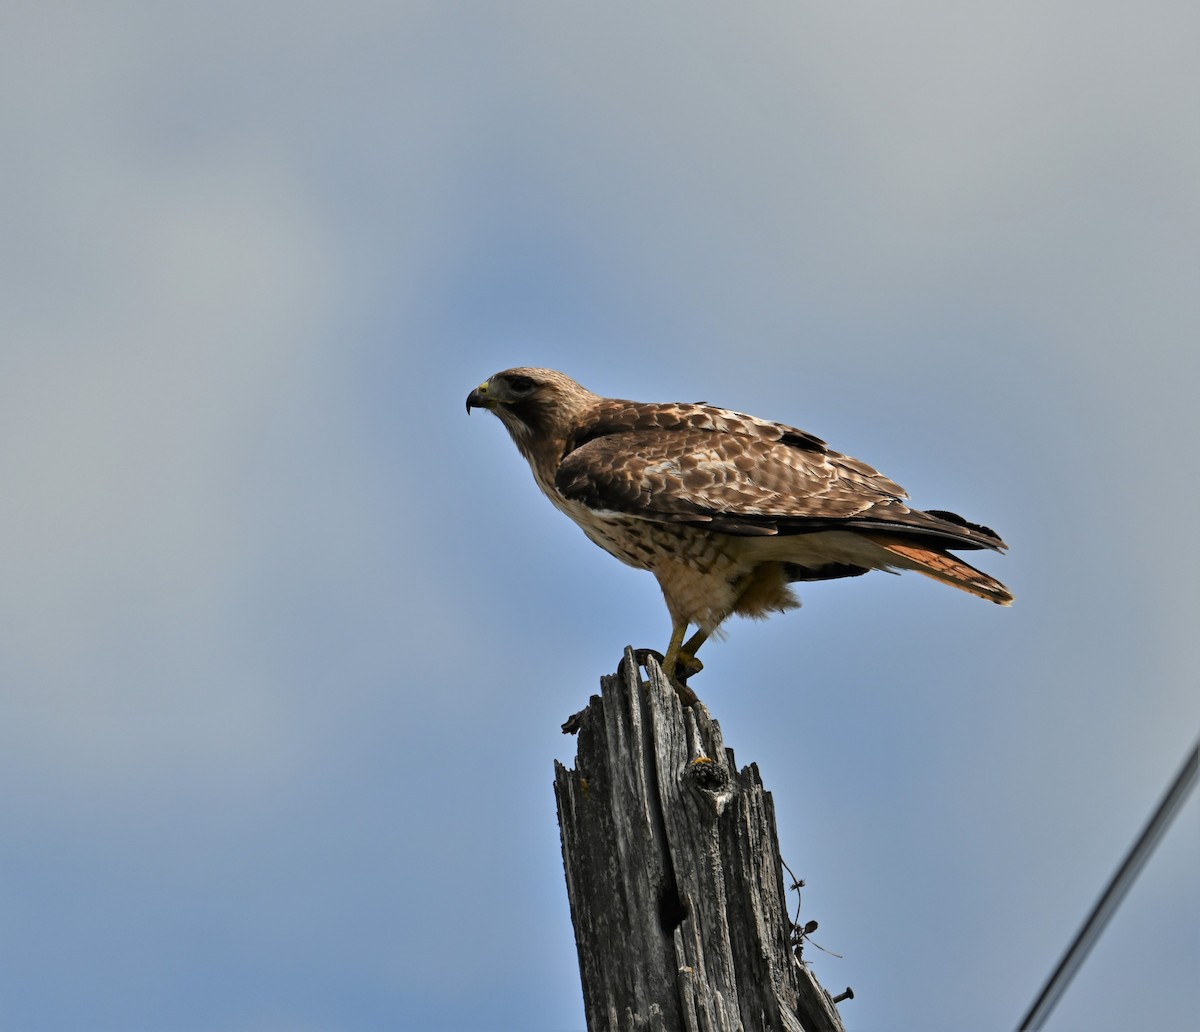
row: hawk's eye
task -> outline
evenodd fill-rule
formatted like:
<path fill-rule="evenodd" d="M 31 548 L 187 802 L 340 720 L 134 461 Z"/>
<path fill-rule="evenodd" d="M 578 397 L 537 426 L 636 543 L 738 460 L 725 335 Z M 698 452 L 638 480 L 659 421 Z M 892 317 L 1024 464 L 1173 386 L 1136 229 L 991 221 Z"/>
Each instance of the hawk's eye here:
<path fill-rule="evenodd" d="M 525 376 L 517 376 L 509 379 L 509 386 L 513 393 L 520 395 L 528 394 L 533 391 L 536 385 L 534 380 Z"/>

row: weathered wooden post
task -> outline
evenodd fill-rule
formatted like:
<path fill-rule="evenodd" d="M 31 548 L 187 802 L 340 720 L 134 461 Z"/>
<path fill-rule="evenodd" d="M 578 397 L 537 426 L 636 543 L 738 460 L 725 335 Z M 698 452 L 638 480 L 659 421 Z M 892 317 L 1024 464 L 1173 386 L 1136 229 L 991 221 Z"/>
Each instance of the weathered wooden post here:
<path fill-rule="evenodd" d="M 683 707 L 654 658 L 646 661 L 647 680 L 642 679 L 633 650 L 628 648 L 616 674 L 602 678 L 602 693 L 569 723 L 579 732 L 575 770 L 556 763 L 555 786 L 568 891 L 578 950 L 589 1032 L 768 1032 L 845 1032 L 833 1000 L 794 954 L 771 795 L 765 791 L 754 763 L 739 772 L 717 725 L 702 707 Z"/>

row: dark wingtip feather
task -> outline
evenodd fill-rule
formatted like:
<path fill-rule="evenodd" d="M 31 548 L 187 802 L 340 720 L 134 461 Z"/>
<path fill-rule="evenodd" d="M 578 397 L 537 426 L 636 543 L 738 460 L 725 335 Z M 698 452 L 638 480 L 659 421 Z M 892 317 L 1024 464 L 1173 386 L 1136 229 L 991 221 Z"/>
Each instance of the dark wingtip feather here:
<path fill-rule="evenodd" d="M 987 526 L 971 522 L 956 513 L 943 510 L 930 509 L 925 510 L 927 514 L 945 522 L 950 523 L 991 539 L 1000 549 L 1005 547 L 1004 542 L 996 532 Z"/>

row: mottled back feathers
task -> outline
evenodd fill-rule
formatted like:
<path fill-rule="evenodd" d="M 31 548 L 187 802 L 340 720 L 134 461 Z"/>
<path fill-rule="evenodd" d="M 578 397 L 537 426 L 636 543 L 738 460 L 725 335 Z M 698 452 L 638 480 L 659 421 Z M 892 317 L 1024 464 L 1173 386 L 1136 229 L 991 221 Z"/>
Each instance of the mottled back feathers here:
<path fill-rule="evenodd" d="M 555 485 L 562 494 L 593 509 L 627 514 L 650 520 L 707 525 L 709 529 L 735 535 L 797 534 L 848 527 L 910 531 L 959 548 L 1003 548 L 997 535 L 950 513 L 925 513 L 906 506 L 904 489 L 865 463 L 829 449 L 822 440 L 795 428 L 712 407 L 693 405 L 652 405 L 606 400 L 588 422 L 577 428 L 555 473 Z"/>

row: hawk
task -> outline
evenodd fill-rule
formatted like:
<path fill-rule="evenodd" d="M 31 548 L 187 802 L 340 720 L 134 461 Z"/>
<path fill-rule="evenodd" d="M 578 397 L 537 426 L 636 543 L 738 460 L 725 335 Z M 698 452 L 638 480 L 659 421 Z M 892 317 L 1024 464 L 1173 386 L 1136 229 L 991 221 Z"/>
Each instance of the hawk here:
<path fill-rule="evenodd" d="M 951 554 L 951 549 L 1006 549 L 996 532 L 947 511 L 910 508 L 905 490 L 864 462 L 830 449 L 823 440 L 794 427 L 703 404 L 635 402 L 598 396 L 558 371 L 536 368 L 514 368 L 496 374 L 469 393 L 465 407 L 489 409 L 503 422 L 546 496 L 596 544 L 629 565 L 652 572 L 660 583 L 673 628 L 662 666 L 665 674 L 680 685 L 701 667 L 696 650 L 733 614 L 760 618 L 799 606 L 790 584 L 862 575 L 871 570 L 912 570 L 994 603 L 1009 605 L 1014 597 L 1003 584 Z"/>

